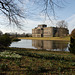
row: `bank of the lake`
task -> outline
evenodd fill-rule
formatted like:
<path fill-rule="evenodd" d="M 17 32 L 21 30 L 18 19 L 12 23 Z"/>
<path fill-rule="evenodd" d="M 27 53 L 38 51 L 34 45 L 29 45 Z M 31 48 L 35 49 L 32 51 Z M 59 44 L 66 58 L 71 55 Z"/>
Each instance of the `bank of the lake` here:
<path fill-rule="evenodd" d="M 4 57 L 2 57 L 3 55 L 1 54 L 4 54 L 0 52 L 0 53 L 2 56 L 0 56 L 0 62 L 1 60 L 0 65 L 0 74 L 5 75 L 22 75 L 20 74 L 25 75 L 74 75 L 75 73 L 75 55 L 70 53 L 70 52 L 51 51 L 41 50 L 34 49 L 18 48 L 7 48 L 6 51 L 3 52 L 5 52 Z M 5 57 L 5 54 L 8 54 L 6 55 L 11 57 Z M 16 55 L 14 57 L 10 56 L 12 55 Z"/>
<path fill-rule="evenodd" d="M 25 39 L 38 40 L 55 40 L 66 41 L 70 41 L 70 37 L 68 36 L 66 37 L 17 37 L 20 39 Z"/>

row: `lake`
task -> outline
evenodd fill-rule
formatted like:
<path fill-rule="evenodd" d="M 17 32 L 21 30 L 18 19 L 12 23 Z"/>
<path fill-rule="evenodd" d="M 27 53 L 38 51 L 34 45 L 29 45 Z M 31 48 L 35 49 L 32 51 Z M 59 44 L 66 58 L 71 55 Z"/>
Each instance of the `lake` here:
<path fill-rule="evenodd" d="M 21 41 L 15 42 L 11 42 L 13 43 L 9 46 L 12 47 L 24 48 L 28 48 L 39 49 L 44 49 L 54 51 L 69 51 L 68 48 L 68 42 L 62 41 L 54 41 L 50 40 L 52 41 L 46 40 L 31 40 L 21 39 Z"/>

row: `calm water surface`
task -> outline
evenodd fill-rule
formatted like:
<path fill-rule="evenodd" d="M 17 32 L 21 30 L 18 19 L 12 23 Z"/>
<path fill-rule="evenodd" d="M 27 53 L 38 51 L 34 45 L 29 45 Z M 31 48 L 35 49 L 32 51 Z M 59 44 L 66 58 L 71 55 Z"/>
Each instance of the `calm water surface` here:
<path fill-rule="evenodd" d="M 23 48 L 28 48 L 39 49 L 43 49 L 55 51 L 69 51 L 68 48 L 68 42 L 62 41 L 51 41 L 47 40 L 49 41 L 41 40 L 29 40 L 21 39 L 21 41 L 15 42 L 12 43 L 10 47 L 14 47 Z"/>

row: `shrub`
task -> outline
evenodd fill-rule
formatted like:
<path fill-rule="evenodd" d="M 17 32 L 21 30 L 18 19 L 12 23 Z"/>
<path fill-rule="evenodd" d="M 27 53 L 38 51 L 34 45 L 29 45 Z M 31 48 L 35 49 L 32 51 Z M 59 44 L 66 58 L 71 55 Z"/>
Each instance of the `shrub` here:
<path fill-rule="evenodd" d="M 14 38 L 13 37 L 12 41 L 20 41 L 22 39 Z"/>
<path fill-rule="evenodd" d="M 6 47 L 10 46 L 11 42 L 11 37 L 10 39 L 9 35 L 5 34 L 1 36 L 0 37 L 0 49 L 2 47 Z"/>
<path fill-rule="evenodd" d="M 8 65 L 6 64 L 0 64 L 0 70 L 3 71 L 8 71 L 9 69 Z"/>
<path fill-rule="evenodd" d="M 38 71 L 42 72 L 46 72 L 47 71 L 45 67 L 41 66 L 39 66 L 38 69 Z"/>
<path fill-rule="evenodd" d="M 70 41 L 70 48 L 69 49 L 71 53 L 75 54 L 75 29 L 74 29 L 71 34 Z"/>
<path fill-rule="evenodd" d="M 71 33 L 71 37 L 75 39 L 75 28 Z"/>
<path fill-rule="evenodd" d="M 0 52 L 0 57 L 7 58 L 21 58 L 22 56 L 18 54 L 12 52 L 6 51 L 2 52 Z"/>

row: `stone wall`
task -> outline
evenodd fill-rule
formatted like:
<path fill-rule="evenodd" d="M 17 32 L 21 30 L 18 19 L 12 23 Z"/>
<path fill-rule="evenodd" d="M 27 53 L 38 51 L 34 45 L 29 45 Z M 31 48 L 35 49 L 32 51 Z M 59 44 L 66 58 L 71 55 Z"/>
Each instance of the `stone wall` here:
<path fill-rule="evenodd" d="M 56 37 L 67 36 L 69 34 L 69 30 L 67 28 L 63 28 L 53 27 L 46 27 L 46 25 L 41 26 L 43 25 L 39 25 L 37 28 L 33 29 L 32 30 L 32 37 Z"/>
<path fill-rule="evenodd" d="M 57 32 L 53 35 L 56 37 L 67 36 L 69 33 L 68 29 L 64 28 L 57 28 L 56 31 Z"/>
<path fill-rule="evenodd" d="M 38 28 L 36 29 L 32 29 L 32 37 L 43 37 L 43 28 Z"/>
<path fill-rule="evenodd" d="M 44 36 L 42 37 L 53 37 L 53 27 L 48 27 L 44 28 L 44 35 L 43 33 Z"/>

